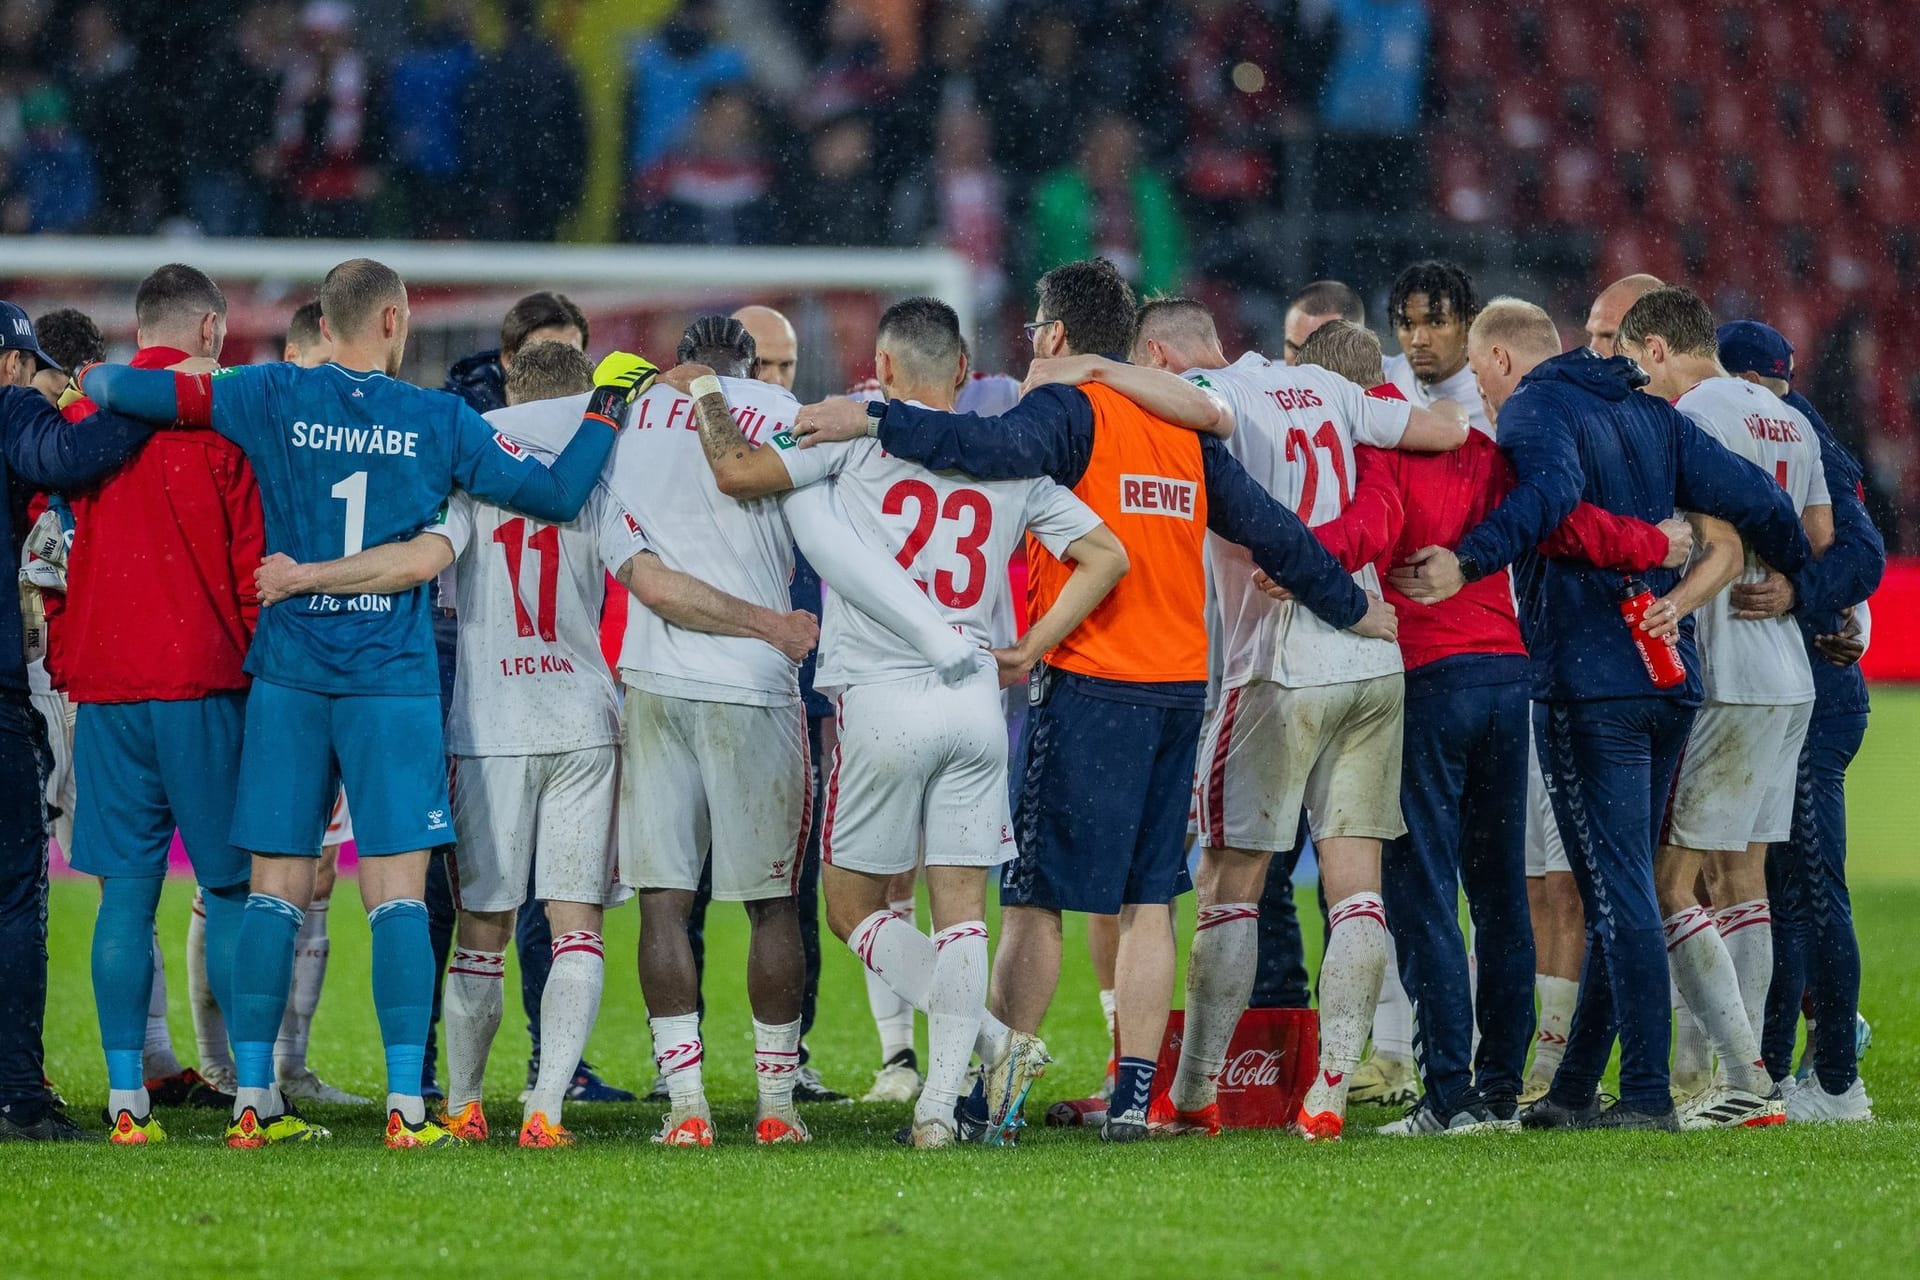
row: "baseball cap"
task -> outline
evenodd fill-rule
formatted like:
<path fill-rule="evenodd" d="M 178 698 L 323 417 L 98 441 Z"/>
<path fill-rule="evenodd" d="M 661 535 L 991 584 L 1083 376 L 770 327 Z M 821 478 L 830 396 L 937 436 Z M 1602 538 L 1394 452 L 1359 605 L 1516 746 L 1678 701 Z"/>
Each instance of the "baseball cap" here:
<path fill-rule="evenodd" d="M 56 370 L 62 367 L 41 349 L 31 319 L 25 310 L 10 302 L 0 301 L 0 350 L 21 350 L 29 352 L 45 366 Z"/>
<path fill-rule="evenodd" d="M 1794 349 L 1784 336 L 1766 324 L 1751 320 L 1739 320 L 1721 326 L 1715 331 L 1721 363 L 1732 374 L 1751 371 L 1770 378 L 1790 379 Z"/>

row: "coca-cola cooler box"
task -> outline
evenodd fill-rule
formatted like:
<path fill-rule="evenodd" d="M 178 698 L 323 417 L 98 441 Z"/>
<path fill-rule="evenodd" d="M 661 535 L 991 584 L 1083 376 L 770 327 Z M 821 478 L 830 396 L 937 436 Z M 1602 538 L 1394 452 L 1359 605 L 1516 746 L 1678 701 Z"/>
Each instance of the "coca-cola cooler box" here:
<path fill-rule="evenodd" d="M 1283 1128 L 1294 1120 L 1318 1069 L 1318 1014 L 1312 1009 L 1249 1009 L 1244 1013 L 1229 1044 L 1226 1062 L 1218 1081 L 1218 1098 L 1224 1128 Z M 1183 1010 L 1172 1011 L 1155 1073 L 1159 1093 L 1171 1085 L 1180 1055 L 1184 1023 Z"/>

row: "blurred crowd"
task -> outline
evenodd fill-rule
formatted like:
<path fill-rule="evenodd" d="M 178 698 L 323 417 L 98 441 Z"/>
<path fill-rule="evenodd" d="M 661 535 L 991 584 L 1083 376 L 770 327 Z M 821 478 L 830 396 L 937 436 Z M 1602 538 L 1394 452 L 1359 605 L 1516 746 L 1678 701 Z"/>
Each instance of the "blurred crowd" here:
<path fill-rule="evenodd" d="M 1720 289 L 1717 304 L 1776 311 L 1779 294 L 1709 270 L 1728 259 L 1709 208 L 1673 204 L 1662 103 L 1612 74 L 1621 58 L 1657 63 L 1674 88 L 1674 111 L 1710 133 L 1728 66 L 1676 40 L 1635 0 L 1604 13 L 1546 3 L 1429 5 L 1423 0 L 691 0 L 651 7 L 596 0 L 0 0 L 0 231 L 539 239 L 606 229 L 625 241 L 722 245 L 946 245 L 970 262 L 991 358 L 1025 302 L 1017 283 L 1056 263 L 1098 253 L 1115 260 L 1142 291 L 1189 291 L 1209 301 L 1236 339 L 1274 344 L 1285 299 L 1306 277 L 1339 275 L 1382 297 L 1390 264 L 1427 250 L 1532 274 L 1583 298 L 1597 281 L 1642 268 Z M 1913 437 L 1920 387 L 1883 300 L 1846 289 L 1821 293 L 1816 315 L 1776 317 L 1823 379 L 1836 426 L 1871 466 L 1877 510 L 1897 537 L 1896 499 L 1920 478 Z M 1772 14 L 1790 10 L 1822 36 L 1889 7 L 1874 0 L 1808 4 L 1729 0 L 1709 8 L 1735 50 L 1767 48 Z M 599 198 L 612 219 L 584 219 L 596 143 L 619 158 Z M 1873 153 L 1861 168 L 1863 200 L 1886 186 Z M 1605 103 L 1632 99 L 1640 133 L 1608 116 Z M 609 12 L 620 40 L 579 39 Z M 1763 268 L 1775 261 L 1774 245 L 1751 241 Z M 1804 225 L 1781 228 L 1788 260 Z M 1886 153 L 1911 168 L 1911 146 Z M 618 108 L 593 109 L 602 88 Z"/>

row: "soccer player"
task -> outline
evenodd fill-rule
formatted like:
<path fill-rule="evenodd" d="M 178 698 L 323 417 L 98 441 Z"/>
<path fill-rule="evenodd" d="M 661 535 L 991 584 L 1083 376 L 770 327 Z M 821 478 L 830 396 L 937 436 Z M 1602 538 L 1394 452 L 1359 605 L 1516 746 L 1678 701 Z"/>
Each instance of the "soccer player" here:
<path fill-rule="evenodd" d="M 1491 435 L 1492 425 L 1467 358 L 1467 334 L 1481 303 L 1472 279 L 1463 269 L 1450 262 L 1430 260 L 1413 264 L 1397 276 L 1389 292 L 1388 317 L 1402 352 L 1383 361 L 1387 378 L 1415 405 L 1429 405 L 1445 398 L 1465 408 L 1471 427 Z"/>
<path fill-rule="evenodd" d="M 1357 326 L 1365 325 L 1364 301 L 1352 287 L 1338 280 L 1324 279 L 1307 284 L 1290 302 L 1283 321 L 1284 363 L 1290 366 L 1301 362 L 1299 352 L 1309 336 L 1330 320 L 1340 319 Z"/>
<path fill-rule="evenodd" d="M 42 1039 L 47 985 L 47 839 L 45 789 L 51 763 L 46 725 L 31 703 L 24 660 L 24 633 L 19 592 L 0 592 L 0 1141 L 70 1141 L 90 1137 L 69 1120 L 46 1082 Z M 13 303 L 0 303 L 0 489 L 77 490 L 114 471 L 151 436 L 151 426 L 109 413 L 95 413 L 81 423 L 67 423 L 53 404 L 66 377 L 40 346 L 28 314 Z M 6 563 L 19 563 L 18 526 L 8 520 Z"/>
<path fill-rule="evenodd" d="M 1523 872 L 1524 743 L 1531 740 L 1525 660 L 1510 582 L 1494 574 L 1438 605 L 1418 606 L 1387 584 L 1386 597 L 1399 611 L 1408 690 L 1401 802 L 1410 832 L 1387 846 L 1382 897 L 1403 945 L 1396 951 L 1422 1030 L 1417 1054 L 1426 1088 L 1422 1104 L 1384 1131 L 1405 1136 L 1512 1127 L 1531 1025 L 1533 980 Z M 1513 483 L 1512 471 L 1494 441 L 1476 430 L 1456 452 L 1427 455 L 1359 447 L 1355 497 L 1341 517 L 1315 527 L 1316 535 L 1349 566 L 1374 560 L 1384 573 L 1422 546 L 1455 540 L 1485 515 Z M 1684 563 L 1692 538 L 1684 519 L 1651 526 L 1580 504 L 1545 546 L 1546 552 L 1631 571 Z M 1341 323 L 1326 325 L 1309 340 L 1303 355 L 1365 385 L 1379 382 L 1379 342 L 1363 329 Z M 1469 345 L 1504 351 L 1520 340 L 1557 347 L 1557 335 L 1538 329 L 1540 311 L 1500 298 L 1480 312 Z M 1473 920 L 1478 987 L 1471 982 L 1455 905 L 1464 888 Z"/>
<path fill-rule="evenodd" d="M 1380 897 L 1381 841 L 1404 834 L 1399 798 L 1402 733 L 1402 660 L 1395 644 L 1335 629 L 1297 604 L 1272 600 L 1259 590 L 1248 551 L 1214 535 L 1208 547 L 1208 587 L 1220 608 L 1217 644 L 1223 665 L 1220 697 L 1201 736 L 1199 916 L 1188 970 L 1186 1020 L 1178 1072 L 1153 1126 L 1170 1133 L 1218 1133 L 1217 1079 L 1254 980 L 1258 901 L 1272 856 L 1294 847 L 1302 811 L 1308 812 L 1332 924 L 1321 970 L 1320 1073 L 1294 1124 L 1309 1141 L 1338 1138 L 1344 1118 L 1346 1085 L 1365 1045 L 1386 961 L 1385 920 Z M 1259 484 L 1311 526 L 1337 517 L 1351 499 L 1354 442 L 1426 450 L 1458 449 L 1467 432 L 1464 417 L 1449 419 L 1398 400 L 1369 397 L 1349 380 L 1315 365 L 1280 365 L 1253 351 L 1229 363 L 1206 307 L 1186 298 L 1151 300 L 1141 309 L 1133 352 L 1141 361 L 1159 360 L 1225 400 L 1236 427 L 1225 446 Z M 1370 592 L 1380 588 L 1376 570 L 1364 561 L 1353 579 Z"/>
<path fill-rule="evenodd" d="M 204 935 L 213 995 L 223 1008 L 233 1007 L 228 983 L 249 873 L 247 854 L 230 843 L 248 680 L 242 666 L 259 614 L 251 576 L 264 551 L 260 499 L 252 470 L 238 446 L 205 431 L 158 431 L 128 465 L 97 488 L 71 495 L 76 527 L 62 618 L 61 680 L 78 708 L 75 738 L 76 810 L 73 864 L 102 882 L 92 950 L 93 985 L 109 1079 L 110 1142 L 138 1146 L 165 1140 L 151 1107 L 171 1081 L 147 1078 L 144 1053 L 154 979 L 154 921 L 176 827 L 193 864 L 206 915 Z M 193 359 L 217 360 L 226 332 L 227 300 L 211 279 L 193 267 L 171 263 L 148 276 L 136 291 L 137 369 L 166 370 Z"/>
<path fill-rule="evenodd" d="M 1254 549 L 1256 561 L 1332 625 L 1391 635 L 1392 613 L 1355 585 L 1290 512 L 1259 488 L 1207 430 L 1221 430 L 1224 412 L 1217 398 L 1170 375 L 1100 357 L 1132 348 L 1133 292 L 1110 262 L 1100 259 L 1064 264 L 1040 278 L 1036 317 L 1027 327 L 1038 357 L 1025 398 L 1004 416 L 985 420 L 894 402 L 866 407 L 842 399 L 806 407 L 797 425 L 821 442 L 876 433 L 887 453 L 986 479 L 1050 478 L 1073 489 L 1119 537 L 1134 566 L 1127 579 L 1035 669 L 1026 726 L 1027 764 L 1015 819 L 1020 851 L 1001 877 L 1003 938 L 994 970 L 990 1011 L 1013 1029 L 1006 1052 L 986 1077 L 973 1118 L 1000 1139 L 1019 1124 L 1019 1105 L 1048 1060 L 1037 1032 L 1058 982 L 1063 911 L 1120 915 L 1116 983 L 1119 1059 L 1115 1096 L 1101 1136 L 1114 1141 L 1141 1140 L 1170 999 L 1175 957 L 1169 904 L 1188 887 L 1183 858 L 1189 795 L 1207 676 L 1202 549 L 1208 528 Z M 1070 575 L 1045 549 L 1029 549 L 1032 615 L 1044 616 Z"/>
<path fill-rule="evenodd" d="M 1790 836 L 1796 778 L 1815 693 L 1805 642 L 1790 618 L 1737 616 L 1729 594 L 1717 591 L 1700 615 L 1697 631 L 1704 701 L 1689 734 L 1676 779 L 1669 826 L 1655 868 L 1674 981 L 1719 1058 L 1714 1084 L 1682 1107 L 1683 1128 L 1767 1124 L 1784 1119 L 1784 1101 L 1761 1059 L 1758 1042 L 1774 965 L 1765 873 L 1767 847 Z M 1765 388 L 1730 375 L 1719 362 L 1715 330 L 1707 304 L 1686 289 L 1668 286 L 1646 293 L 1623 316 L 1617 340 L 1620 351 L 1648 372 L 1647 394 L 1667 400 L 1722 444 L 1770 476 L 1792 499 L 1815 557 L 1822 555 L 1833 539 L 1832 509 L 1817 438 L 1806 417 Z M 1731 575 L 1753 584 L 1766 578 L 1765 566 L 1749 551 L 1742 561 L 1737 542 L 1723 541 Z M 1704 872 L 1712 914 L 1696 900 L 1696 880 Z"/>
<path fill-rule="evenodd" d="M 1598 294 L 1592 304 L 1584 327 L 1590 349 L 1603 358 L 1617 354 L 1616 340 L 1621 321 L 1627 310 L 1645 294 L 1665 285 L 1659 278 L 1645 273 L 1637 273 L 1623 277 L 1609 285 Z"/>
<path fill-rule="evenodd" d="M 231 843 L 254 852 L 251 886 L 233 962 L 232 1032 L 239 1086 L 228 1144 L 243 1148 L 322 1134 L 291 1111 L 274 1083 L 272 1053 L 287 1001 L 295 939 L 309 901 L 327 816 L 341 782 L 355 798 L 361 887 L 372 930 L 373 981 L 388 1074 L 386 1143 L 395 1149 L 448 1145 L 456 1140 L 428 1116 L 419 1089 L 434 978 L 423 893 L 427 850 L 451 833 L 435 666 L 423 589 L 398 595 L 306 596 L 264 611 L 246 664 L 253 677 Z M 211 427 L 244 448 L 260 479 L 269 550 L 317 561 L 406 537 L 429 524 L 454 486 L 547 520 L 571 520 L 584 504 L 614 439 L 614 419 L 654 371 L 637 357 L 605 361 L 589 413 L 550 469 L 532 460 L 456 399 L 397 381 L 408 333 L 408 301 L 399 275 L 364 257 L 336 265 L 321 284 L 323 330 L 335 345 L 333 362 L 313 370 L 281 363 L 223 370 L 213 377 L 95 365 L 81 388 L 104 406 L 119 405 L 151 421 Z"/>
<path fill-rule="evenodd" d="M 969 680 L 951 687 L 903 642 L 832 594 L 827 598 L 820 682 L 835 695 L 838 733 L 821 839 L 829 924 L 871 971 L 929 1019 L 929 1062 L 910 1134 L 914 1147 L 950 1146 L 956 1139 L 955 1110 L 977 1039 L 991 1062 L 1008 1031 L 984 1012 L 988 975 L 984 898 L 986 872 L 1014 855 L 1007 801 L 1007 738 L 999 694 L 1093 611 L 1127 571 L 1126 552 L 1085 504 L 1048 479 L 979 482 L 886 455 L 872 438 L 810 450 L 749 449 L 734 420 L 715 414 L 701 420 L 708 458 L 723 491 L 747 500 L 832 475 L 837 499 L 867 541 L 893 553 L 960 634 L 998 657 L 999 678 L 984 664 Z M 887 398 L 951 412 L 964 366 L 957 315 L 938 299 L 912 298 L 893 305 L 879 320 L 875 368 Z M 1015 645 L 1012 601 L 1002 566 L 1027 532 L 1074 567 L 1052 606 Z M 915 867 L 923 849 L 933 911 L 933 937 L 917 931 L 889 902 L 889 881 Z"/>
<path fill-rule="evenodd" d="M 585 351 L 590 337 L 589 322 L 580 308 L 564 294 L 551 291 L 537 291 L 518 299 L 502 319 L 498 348 L 473 354 L 455 363 L 449 370 L 443 389 L 462 398 L 480 414 L 506 406 L 505 377 L 518 353 L 525 346 L 538 341 L 558 341 Z"/>
<path fill-rule="evenodd" d="M 1532 323 L 1514 325 L 1506 345 L 1474 345 L 1476 378 L 1501 420 L 1498 442 L 1514 467 L 1515 487 L 1456 546 L 1421 548 L 1388 581 L 1416 603 L 1436 603 L 1525 556 L 1516 578 L 1530 654 L 1535 735 L 1548 790 L 1588 914 L 1588 944 L 1581 988 L 1565 1056 L 1547 1095 L 1521 1112 L 1522 1127 L 1678 1128 L 1668 1088 L 1667 970 L 1653 879 L 1653 856 L 1678 760 L 1699 696 L 1689 614 L 1719 589 L 1708 575 L 1654 568 L 1643 578 L 1658 595 L 1640 626 L 1650 639 L 1674 635 L 1690 677 L 1672 688 L 1655 689 L 1634 637 L 1619 615 L 1622 574 L 1569 560 L 1542 560 L 1530 554 L 1581 501 L 1649 523 L 1668 517 L 1677 506 L 1729 521 L 1774 565 L 1796 573 L 1808 559 L 1807 545 L 1791 506 L 1777 486 L 1656 397 L 1635 393 L 1646 376 L 1627 358 L 1600 359 L 1585 348 L 1559 355 L 1557 332 L 1543 310 L 1529 308 Z M 1621 1049 L 1620 1101 L 1603 1112 L 1596 1093 L 1617 1033 Z M 1696 522 L 1697 542 L 1721 536 Z"/>
<path fill-rule="evenodd" d="M 1845 771 L 1863 739 L 1868 707 L 1866 684 L 1857 664 L 1865 645 L 1843 642 L 1844 614 L 1853 611 L 1864 636 L 1867 596 L 1879 585 L 1886 551 L 1860 500 L 1861 466 L 1837 441 L 1814 407 L 1792 388 L 1793 348 L 1778 332 L 1756 321 L 1736 321 L 1716 331 L 1723 367 L 1779 396 L 1806 417 L 1817 438 L 1833 510 L 1834 542 L 1798 585 L 1809 594 L 1796 600 L 1778 575 L 1729 589 L 1736 616 L 1775 611 L 1791 601 L 1808 653 L 1817 696 L 1800 760 L 1791 837 L 1768 851 L 1768 887 L 1773 917 L 1774 967 L 1761 1042 L 1770 1075 L 1787 1089 L 1787 1114 L 1793 1122 L 1858 1121 L 1872 1118 L 1871 1104 L 1857 1070 L 1860 961 L 1846 880 Z M 1800 1080 L 1788 1073 L 1803 996 L 1808 997 L 1808 1045 Z"/>
<path fill-rule="evenodd" d="M 755 1137 L 762 1144 L 805 1142 L 810 1135 L 792 1104 L 801 1029 L 803 959 L 794 897 L 802 868 L 812 788 L 794 658 L 756 639 L 689 632 L 647 607 L 630 610 L 618 666 L 626 686 L 620 839 L 621 880 L 639 891 L 642 911 L 640 970 L 658 1067 L 665 1076 L 671 1105 L 656 1140 L 670 1146 L 711 1146 L 714 1131 L 703 1087 L 698 975 L 686 929 L 710 850 L 712 897 L 744 904 L 751 925 L 747 985 L 753 1015 L 759 1106 Z M 712 416 L 732 414 L 747 439 L 789 450 L 796 401 L 781 387 L 745 379 L 756 349 L 742 324 L 698 320 L 683 354 L 720 371 L 722 395 L 691 398 L 667 386 L 643 396 L 615 454 L 609 486 L 620 501 L 646 516 L 649 541 L 664 563 L 764 609 L 785 609 L 796 541 L 837 592 L 906 639 L 949 679 L 972 668 L 977 658 L 891 560 L 859 540 L 833 512 L 830 493 L 795 493 L 777 501 L 736 502 L 720 490 L 700 450 Z"/>

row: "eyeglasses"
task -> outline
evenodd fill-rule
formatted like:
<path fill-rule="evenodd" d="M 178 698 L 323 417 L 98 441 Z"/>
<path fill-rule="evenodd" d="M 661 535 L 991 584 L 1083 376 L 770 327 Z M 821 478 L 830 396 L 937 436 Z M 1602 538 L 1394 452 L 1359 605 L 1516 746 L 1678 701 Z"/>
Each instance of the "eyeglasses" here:
<path fill-rule="evenodd" d="M 1051 319 L 1024 323 L 1022 329 L 1029 344 L 1035 344 L 1038 330 L 1054 324 L 1062 323 L 1058 320 Z"/>

